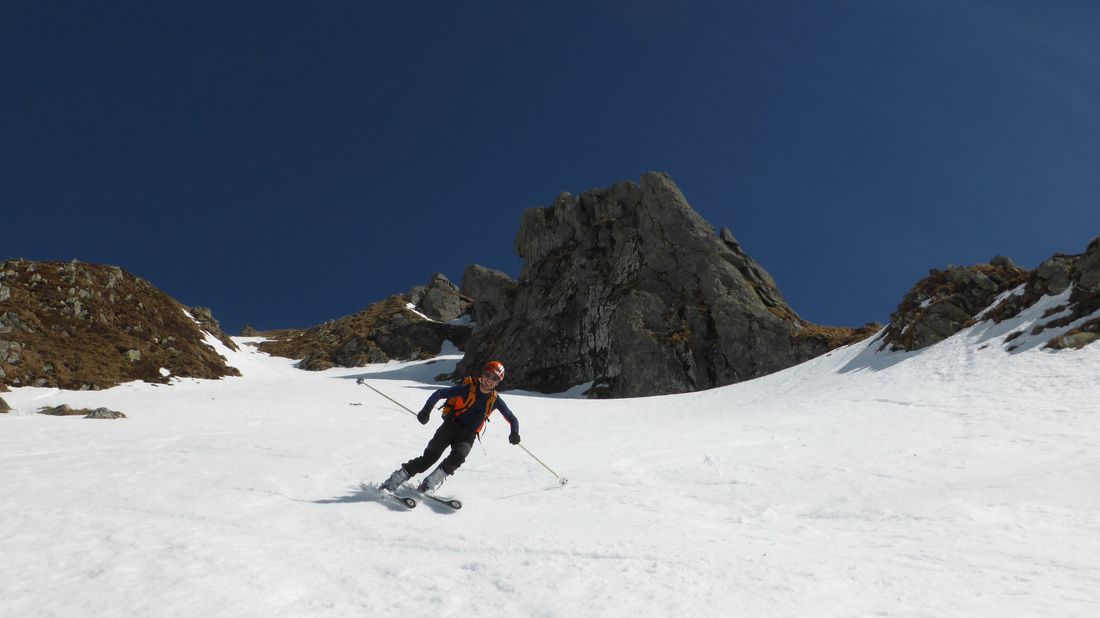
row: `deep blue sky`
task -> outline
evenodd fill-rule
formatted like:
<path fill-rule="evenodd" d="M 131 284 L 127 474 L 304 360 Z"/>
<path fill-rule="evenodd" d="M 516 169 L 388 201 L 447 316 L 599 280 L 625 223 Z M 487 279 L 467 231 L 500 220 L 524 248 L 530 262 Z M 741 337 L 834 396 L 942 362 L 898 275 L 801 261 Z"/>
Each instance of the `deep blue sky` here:
<path fill-rule="evenodd" d="M 776 281 L 793 308 L 809 321 L 843 326 L 886 321 L 906 291 L 931 268 L 984 262 L 1001 253 L 1030 268 L 1055 252 L 1079 253 L 1100 228 L 1100 2 L 808 1 L 802 2 L 329 2 L 317 3 L 5 2 L 0 11 L 0 256 L 110 263 L 144 277 L 188 305 L 207 305 L 232 333 L 248 321 L 261 328 L 308 326 L 348 314 L 442 272 L 458 282 L 466 264 L 478 263 L 518 275 L 514 241 L 523 208 L 550 204 L 560 191 L 577 193 L 656 170 L 670 173 L 695 209 L 718 229 L 726 225 Z"/>

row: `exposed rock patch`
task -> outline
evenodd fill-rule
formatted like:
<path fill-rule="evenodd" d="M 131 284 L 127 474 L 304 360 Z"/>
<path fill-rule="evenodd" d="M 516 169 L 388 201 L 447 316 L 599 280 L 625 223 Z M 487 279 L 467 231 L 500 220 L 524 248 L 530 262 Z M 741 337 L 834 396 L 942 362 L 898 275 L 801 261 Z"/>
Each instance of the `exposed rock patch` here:
<path fill-rule="evenodd" d="M 118 419 L 127 418 L 124 413 L 116 411 L 103 407 L 92 409 L 76 409 L 72 408 L 67 404 L 63 404 L 53 407 L 45 407 L 40 409 L 39 413 L 44 415 L 59 416 L 81 416 L 87 419 Z"/>
<path fill-rule="evenodd" d="M 0 382 L 13 386 L 46 386 L 73 389 L 105 388 L 127 381 L 167 382 L 162 367 L 174 376 L 204 378 L 239 375 L 205 340 L 207 331 L 234 347 L 226 335 L 214 323 L 201 326 L 187 316 L 183 305 L 148 282 L 116 267 L 72 262 L 40 262 L 11 259 L 0 266 L 0 370 Z M 213 321 L 208 310 L 198 312 Z"/>

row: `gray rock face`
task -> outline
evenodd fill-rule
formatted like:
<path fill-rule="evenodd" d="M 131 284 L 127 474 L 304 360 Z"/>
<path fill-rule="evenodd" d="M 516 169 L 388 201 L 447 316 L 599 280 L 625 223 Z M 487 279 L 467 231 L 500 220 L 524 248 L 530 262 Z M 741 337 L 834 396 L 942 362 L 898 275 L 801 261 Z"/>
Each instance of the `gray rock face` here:
<path fill-rule="evenodd" d="M 591 397 L 622 397 L 693 391 L 736 382 L 780 370 L 826 351 L 822 342 L 797 335 L 805 325 L 786 304 L 772 278 L 746 254 L 728 229 L 719 234 L 692 209 L 678 188 L 666 174 L 648 173 L 637 184 L 626 182 L 575 197 L 563 193 L 550 207 L 525 210 L 516 242 L 517 253 L 525 260 L 519 282 L 514 285 L 502 277 L 469 270 L 463 281 L 468 294 L 486 303 L 455 376 L 473 374 L 487 359 L 501 359 L 508 368 L 506 387 L 554 392 L 592 381 Z"/>
<path fill-rule="evenodd" d="M 496 321 L 507 317 L 511 301 L 517 285 L 515 281 L 505 273 L 478 265 L 470 265 L 464 270 L 461 290 L 463 295 L 475 300 L 470 312 L 476 324 L 476 328 L 483 328 L 489 326 Z"/>

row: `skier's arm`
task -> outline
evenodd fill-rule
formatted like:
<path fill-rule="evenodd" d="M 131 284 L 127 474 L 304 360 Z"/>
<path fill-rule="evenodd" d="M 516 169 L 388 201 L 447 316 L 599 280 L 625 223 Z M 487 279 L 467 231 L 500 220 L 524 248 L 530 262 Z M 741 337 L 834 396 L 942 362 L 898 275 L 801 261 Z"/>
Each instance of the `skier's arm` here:
<path fill-rule="evenodd" d="M 463 394 L 469 388 L 464 385 L 458 385 L 452 387 L 440 389 L 436 391 L 431 395 L 417 415 L 417 418 L 421 424 L 425 424 L 429 421 L 431 410 L 439 400 L 445 399 Z"/>
<path fill-rule="evenodd" d="M 519 424 L 518 420 L 508 407 L 506 403 L 498 396 L 495 406 L 509 423 L 511 427 L 509 441 L 513 444 L 517 444 L 520 442 L 519 429 Z"/>

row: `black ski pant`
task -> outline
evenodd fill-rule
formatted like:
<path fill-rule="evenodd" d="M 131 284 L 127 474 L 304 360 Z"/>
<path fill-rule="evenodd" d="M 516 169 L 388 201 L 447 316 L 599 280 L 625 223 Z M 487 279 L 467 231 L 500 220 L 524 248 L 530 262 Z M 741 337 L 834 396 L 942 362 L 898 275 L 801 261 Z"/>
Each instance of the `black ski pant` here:
<path fill-rule="evenodd" d="M 440 458 L 445 450 L 450 446 L 450 452 L 440 465 L 448 475 L 453 474 L 464 462 L 473 447 L 476 433 L 462 427 L 449 419 L 445 419 L 427 445 L 422 455 L 401 465 L 412 476 L 425 472 Z"/>

